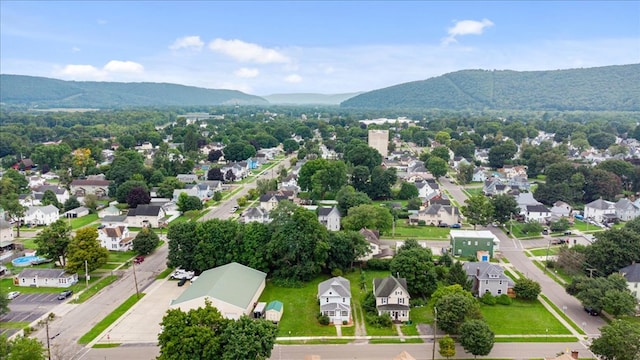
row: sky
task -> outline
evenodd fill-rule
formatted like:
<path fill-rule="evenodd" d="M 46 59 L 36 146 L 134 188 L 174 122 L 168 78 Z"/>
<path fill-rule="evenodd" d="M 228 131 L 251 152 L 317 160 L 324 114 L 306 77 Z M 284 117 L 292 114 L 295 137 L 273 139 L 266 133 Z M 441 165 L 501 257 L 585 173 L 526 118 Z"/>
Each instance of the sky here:
<path fill-rule="evenodd" d="M 411 81 L 423 80 L 459 70 L 472 69 L 529 71 L 592 67 L 640 63 L 640 1 L 242 1 L 28 1 L 0 0 L 0 72 L 81 81 L 166 82 L 215 89 L 233 89 L 256 95 L 283 93 L 313 93 L 334 94 L 373 90 Z"/>

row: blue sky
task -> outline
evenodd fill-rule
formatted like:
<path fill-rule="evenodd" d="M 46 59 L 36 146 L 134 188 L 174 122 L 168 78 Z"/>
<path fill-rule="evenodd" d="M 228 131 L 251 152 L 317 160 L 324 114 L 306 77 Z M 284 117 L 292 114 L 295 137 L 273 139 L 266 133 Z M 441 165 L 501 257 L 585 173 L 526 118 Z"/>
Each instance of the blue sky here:
<path fill-rule="evenodd" d="M 2 0 L 0 4 L 0 71 L 5 74 L 20 74 L 72 80 L 168 82 L 210 88 L 234 89 L 257 95 L 308 92 L 328 94 L 371 90 L 410 81 L 421 80 L 464 69 L 549 70 L 640 63 L 640 1 L 497 1 L 493 2 L 471 1 L 374 1 L 260 1 L 180 1 L 89 1 L 47 2 Z"/>

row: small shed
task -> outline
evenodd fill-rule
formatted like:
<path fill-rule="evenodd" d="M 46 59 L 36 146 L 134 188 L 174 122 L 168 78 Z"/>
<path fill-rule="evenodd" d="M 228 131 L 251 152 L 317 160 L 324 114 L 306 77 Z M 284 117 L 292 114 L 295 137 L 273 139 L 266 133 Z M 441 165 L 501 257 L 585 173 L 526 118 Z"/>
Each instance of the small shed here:
<path fill-rule="evenodd" d="M 63 214 L 67 218 L 78 218 L 89 215 L 90 211 L 90 209 L 86 207 L 81 206 L 81 207 L 76 208 L 68 211 Z"/>
<path fill-rule="evenodd" d="M 264 316 L 265 308 L 267 304 L 266 302 L 258 302 L 255 307 L 253 312 L 254 318 L 259 319 L 257 318 L 261 318 Z"/>
<path fill-rule="evenodd" d="M 268 303 L 265 309 L 265 319 L 268 320 L 272 321 L 274 323 L 278 323 L 280 320 L 282 316 L 284 307 L 282 302 L 275 300 Z"/>

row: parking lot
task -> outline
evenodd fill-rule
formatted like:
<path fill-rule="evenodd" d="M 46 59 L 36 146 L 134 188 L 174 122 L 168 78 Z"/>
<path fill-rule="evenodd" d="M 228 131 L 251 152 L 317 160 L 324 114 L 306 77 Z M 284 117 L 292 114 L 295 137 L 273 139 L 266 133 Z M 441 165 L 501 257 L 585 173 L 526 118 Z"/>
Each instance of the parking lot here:
<path fill-rule="evenodd" d="M 35 293 L 25 294 L 23 293 L 9 302 L 9 313 L 2 317 L 0 321 L 5 322 L 32 322 L 38 319 L 42 316 L 52 311 L 55 307 L 64 302 L 63 300 L 57 300 L 58 293 Z M 18 329 L 8 329 L 4 327 L 0 327 L 0 333 L 10 336 L 14 333 L 18 331 Z M 21 291 L 19 289 L 12 289 L 12 291 Z"/>
<path fill-rule="evenodd" d="M 97 343 L 139 344 L 143 343 L 152 344 L 157 344 L 157 337 L 161 330 L 160 324 L 162 319 L 169 307 L 171 301 L 175 299 L 190 286 L 190 281 L 181 287 L 177 286 L 178 281 L 163 280 L 159 280 L 155 282 L 145 291 L 146 295 L 132 308 L 120 318 L 104 333 L 98 339 Z"/>

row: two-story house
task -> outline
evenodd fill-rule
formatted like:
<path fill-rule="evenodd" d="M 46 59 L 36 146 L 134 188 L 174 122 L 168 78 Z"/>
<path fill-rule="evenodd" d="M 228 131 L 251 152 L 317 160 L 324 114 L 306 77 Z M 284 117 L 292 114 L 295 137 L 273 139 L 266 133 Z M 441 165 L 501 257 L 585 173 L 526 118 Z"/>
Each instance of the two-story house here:
<path fill-rule="evenodd" d="M 450 205 L 443 205 L 435 203 L 428 206 L 426 209 L 422 210 L 415 214 L 409 215 L 409 220 L 410 224 L 416 225 L 422 222 L 427 225 L 437 226 L 442 224 L 449 225 L 461 222 L 460 221 L 460 215 L 457 207 Z"/>
<path fill-rule="evenodd" d="M 624 221 L 628 221 L 632 220 L 640 215 L 640 199 L 633 202 L 626 198 L 620 198 L 615 204 L 616 212 L 616 216 L 619 220 Z"/>
<path fill-rule="evenodd" d="M 39 226 L 46 225 L 50 225 L 59 219 L 60 216 L 58 208 L 52 205 L 47 205 L 45 206 L 30 206 L 26 211 L 22 221 L 25 224 L 29 224 Z"/>
<path fill-rule="evenodd" d="M 98 230 L 98 239 L 103 247 L 111 251 L 127 251 L 132 249 L 132 244 L 134 237 L 130 236 L 129 228 L 125 226 L 113 226 L 111 227 L 105 227 Z"/>
<path fill-rule="evenodd" d="M 640 303 L 640 263 L 634 263 L 630 265 L 621 269 L 620 268 L 620 272 L 626 280 L 628 288 L 632 294 L 636 297 L 637 301 Z"/>
<path fill-rule="evenodd" d="M 70 187 L 70 193 L 78 197 L 83 197 L 86 195 L 91 194 L 95 195 L 100 198 L 107 196 L 109 186 L 111 181 L 107 180 L 97 179 L 76 179 L 71 182 Z"/>
<path fill-rule="evenodd" d="M 269 194 L 264 194 L 266 195 L 262 195 L 259 199 L 260 203 L 260 207 L 262 207 L 265 211 L 269 212 L 276 208 L 279 202 L 285 200 L 287 200 L 287 197 L 283 195 Z"/>
<path fill-rule="evenodd" d="M 38 193 L 43 194 L 48 190 L 52 191 L 56 196 L 57 200 L 60 204 L 64 204 L 70 197 L 69 191 L 66 188 L 60 187 L 56 185 L 43 185 L 34 189 L 33 193 Z"/>
<path fill-rule="evenodd" d="M 616 208 L 614 202 L 607 201 L 600 198 L 589 203 L 584 205 L 584 218 L 593 220 L 599 223 L 603 223 L 607 217 L 612 215 L 615 216 L 616 212 Z"/>
<path fill-rule="evenodd" d="M 320 207 L 318 210 L 318 221 L 330 231 L 339 231 L 341 224 L 341 216 L 338 208 L 334 206 L 335 207 Z"/>
<path fill-rule="evenodd" d="M 164 224 L 166 213 L 161 204 L 150 204 L 139 205 L 135 208 L 128 211 L 126 221 L 128 225 L 135 227 L 146 227 L 159 228 L 161 224 Z"/>
<path fill-rule="evenodd" d="M 476 296 L 481 296 L 488 292 L 494 296 L 498 296 L 503 294 L 507 294 L 509 289 L 513 288 L 514 284 L 512 280 L 504 274 L 504 271 L 501 266 L 488 262 L 465 262 L 462 267 L 466 272 L 468 277 L 472 282 L 472 291 Z"/>
<path fill-rule="evenodd" d="M 373 292 L 376 299 L 376 308 L 378 312 L 378 315 L 388 314 L 393 321 L 408 321 L 409 319 L 410 308 L 409 304 L 410 296 L 407 289 L 406 278 L 396 278 L 392 276 L 384 278 L 375 278 L 373 281 Z"/>
<path fill-rule="evenodd" d="M 193 184 L 197 182 L 198 180 L 198 175 L 196 174 L 178 174 L 176 177 L 178 181 L 179 181 L 185 184 Z"/>
<path fill-rule="evenodd" d="M 264 224 L 271 222 L 271 218 L 269 216 L 268 212 L 260 207 L 251 207 L 244 211 L 241 217 L 243 222 L 245 223 L 258 222 Z"/>
<path fill-rule="evenodd" d="M 317 297 L 319 301 L 321 313 L 329 317 L 331 322 L 335 324 L 340 324 L 351 321 L 351 309 L 350 305 L 351 297 L 350 284 L 349 280 L 338 276 L 322 282 L 318 284 L 318 292 Z"/>
<path fill-rule="evenodd" d="M 526 210 L 525 217 L 525 221 L 535 221 L 539 223 L 546 223 L 551 215 L 551 211 L 545 206 L 541 204 L 537 205 L 526 205 L 525 210 Z"/>
<path fill-rule="evenodd" d="M 372 258 L 388 259 L 393 258 L 394 252 L 389 246 L 382 243 L 379 238 L 379 232 L 365 228 L 363 228 L 358 232 L 363 235 L 365 239 L 369 244 L 369 251 L 362 257 L 357 260 L 364 261 L 368 260 Z"/>

